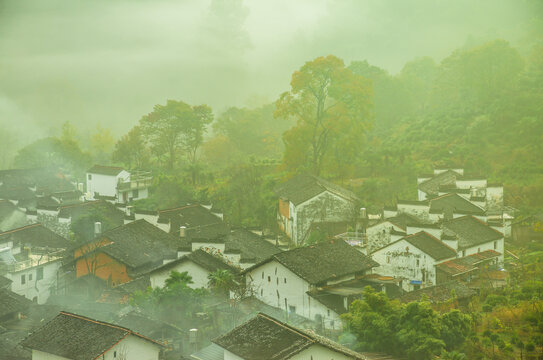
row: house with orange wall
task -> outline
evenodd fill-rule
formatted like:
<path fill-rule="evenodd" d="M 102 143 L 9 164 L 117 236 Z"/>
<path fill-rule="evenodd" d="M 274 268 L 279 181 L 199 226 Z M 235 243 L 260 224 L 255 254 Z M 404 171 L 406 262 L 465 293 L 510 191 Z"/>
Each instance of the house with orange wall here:
<path fill-rule="evenodd" d="M 76 267 L 76 277 L 80 278 L 89 275 L 93 275 L 105 281 L 112 286 L 128 282 L 158 266 L 177 258 L 177 250 L 180 242 L 178 238 L 165 232 L 142 219 L 107 231 L 98 238 L 75 250 L 74 255 Z"/>

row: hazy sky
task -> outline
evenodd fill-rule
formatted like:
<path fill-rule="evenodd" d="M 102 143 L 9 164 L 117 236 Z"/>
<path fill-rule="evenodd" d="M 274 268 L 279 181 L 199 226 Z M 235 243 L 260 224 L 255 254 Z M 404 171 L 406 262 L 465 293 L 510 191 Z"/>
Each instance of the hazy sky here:
<path fill-rule="evenodd" d="M 430 55 L 438 61 L 471 38 L 477 40 L 500 38 L 515 42 L 526 16 L 522 0 L 337 0 L 206 0 L 0 0 L 0 131 L 9 127 L 20 133 L 23 127 L 28 139 L 45 134 L 56 134 L 62 123 L 68 120 L 83 129 L 93 129 L 98 123 L 113 130 L 116 135 L 123 134 L 157 103 L 164 103 L 166 99 L 180 99 L 192 104 L 207 103 L 218 113 L 227 106 L 255 104 L 275 100 L 280 92 L 288 89 L 291 73 L 307 61 L 321 55 L 334 54 L 347 61 L 365 59 L 394 73 L 399 71 L 405 62 L 419 56 Z"/>

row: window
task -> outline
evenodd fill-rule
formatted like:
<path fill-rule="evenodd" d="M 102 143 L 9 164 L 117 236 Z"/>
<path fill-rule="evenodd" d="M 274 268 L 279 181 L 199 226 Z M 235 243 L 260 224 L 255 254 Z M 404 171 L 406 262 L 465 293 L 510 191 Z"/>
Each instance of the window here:
<path fill-rule="evenodd" d="M 137 189 L 136 189 L 132 191 L 133 198 L 138 198 L 139 194 L 139 190 Z"/>
<path fill-rule="evenodd" d="M 88 174 L 88 180 L 92 180 L 92 175 L 90 174 Z"/>
<path fill-rule="evenodd" d="M 327 313 L 327 315 L 330 316 L 330 311 L 328 308 Z"/>
<path fill-rule="evenodd" d="M 262 297 L 263 295 L 263 289 L 261 289 L 260 294 Z"/>
<path fill-rule="evenodd" d="M 494 250 L 498 249 L 497 248 L 498 242 L 496 241 L 494 241 Z"/>
<path fill-rule="evenodd" d="M 275 269 L 275 275 L 277 275 L 277 266 Z"/>
<path fill-rule="evenodd" d="M 390 262 L 390 256 L 387 255 L 386 259 L 386 263 L 389 264 Z"/>
<path fill-rule="evenodd" d="M 40 280 L 43 279 L 43 275 L 44 273 L 43 268 L 38 268 L 37 271 L 36 276 L 36 280 Z"/>
<path fill-rule="evenodd" d="M 465 257 L 466 255 L 466 251 L 464 250 L 462 250 L 462 257 Z"/>
<path fill-rule="evenodd" d="M 284 279 L 284 282 L 286 285 L 287 281 L 286 276 Z"/>
<path fill-rule="evenodd" d="M 276 283 L 278 286 L 279 282 L 279 280 L 277 277 L 276 279 Z"/>
<path fill-rule="evenodd" d="M 268 282 L 271 282 L 271 276 L 268 276 Z"/>
<path fill-rule="evenodd" d="M 416 261 L 416 265 L 417 267 L 420 266 L 420 261 L 418 258 Z"/>
<path fill-rule="evenodd" d="M 28 280 L 31 281 L 32 281 L 33 276 L 31 275 L 33 274 L 29 274 Z"/>
<path fill-rule="evenodd" d="M 26 283 L 26 277 L 25 275 L 21 275 L 21 283 L 22 285 Z"/>
<path fill-rule="evenodd" d="M 118 352 L 114 351 L 113 356 L 115 359 L 117 357 L 117 353 Z"/>
<path fill-rule="evenodd" d="M 289 313 L 296 313 L 296 306 L 290 305 L 289 306 Z"/>
<path fill-rule="evenodd" d="M 264 279 L 264 272 L 262 272 L 262 279 Z"/>

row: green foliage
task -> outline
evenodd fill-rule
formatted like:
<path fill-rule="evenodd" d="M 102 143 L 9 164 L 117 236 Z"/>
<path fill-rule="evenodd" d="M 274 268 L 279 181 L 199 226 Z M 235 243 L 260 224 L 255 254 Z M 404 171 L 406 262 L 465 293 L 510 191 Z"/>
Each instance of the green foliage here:
<path fill-rule="evenodd" d="M 214 272 L 208 274 L 208 284 L 210 289 L 215 293 L 223 297 L 228 298 L 230 291 L 233 291 L 237 285 L 234 275 L 230 271 L 218 269 Z"/>
<path fill-rule="evenodd" d="M 177 164 L 179 153 L 183 154 L 192 165 L 196 162 L 197 151 L 203 141 L 203 137 L 206 130 L 207 125 L 211 123 L 213 117 L 211 109 L 205 105 L 191 106 L 181 101 L 168 100 L 166 105 L 155 105 L 152 112 L 145 116 L 140 121 L 141 133 L 144 139 L 149 145 L 152 152 L 157 158 L 160 161 L 164 160 L 168 169 L 172 170 Z"/>
<path fill-rule="evenodd" d="M 170 276 L 166 281 L 166 286 L 163 288 L 149 288 L 145 291 L 138 291 L 134 293 L 130 300 L 131 305 L 137 307 L 161 320 L 174 324 L 180 327 L 192 326 L 196 313 L 204 311 L 204 300 L 208 294 L 206 290 L 202 289 L 193 289 L 188 286 L 192 282 L 192 278 L 185 272 L 184 273 L 172 272 Z"/>
<path fill-rule="evenodd" d="M 331 55 L 308 62 L 292 75 L 291 90 L 282 94 L 276 104 L 276 117 L 296 119 L 296 126 L 284 133 L 285 149 L 284 163 L 291 172 L 310 171 L 318 176 L 326 165 L 332 172 L 344 176 L 352 171 L 349 167 L 360 153 L 362 144 L 361 140 L 373 119 L 373 91 L 368 80 L 346 68 L 342 60 Z"/>
<path fill-rule="evenodd" d="M 432 309 L 428 302 L 414 302 L 404 305 L 396 301 L 389 300 L 385 294 L 374 290 L 370 287 L 365 287 L 361 300 L 355 300 L 351 305 L 349 312 L 342 316 L 348 325 L 348 330 L 356 335 L 358 340 L 357 349 L 364 351 L 380 351 L 400 355 L 406 355 L 410 359 L 432 359 L 442 353 L 445 348 L 449 351 L 457 350 L 464 344 L 471 325 L 471 318 L 457 310 L 441 315 Z"/>
<path fill-rule="evenodd" d="M 148 167 L 150 159 L 149 153 L 143 138 L 141 127 L 135 126 L 116 143 L 112 156 L 113 161 L 122 163 L 129 169 L 145 169 Z"/>

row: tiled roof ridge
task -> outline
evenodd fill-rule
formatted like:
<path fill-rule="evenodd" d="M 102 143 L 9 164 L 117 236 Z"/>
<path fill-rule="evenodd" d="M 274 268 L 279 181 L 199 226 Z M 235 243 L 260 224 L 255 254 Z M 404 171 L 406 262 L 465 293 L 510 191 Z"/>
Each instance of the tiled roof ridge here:
<path fill-rule="evenodd" d="M 94 204 L 104 201 L 102 200 L 92 200 L 94 201 L 89 201 L 81 203 L 67 205 L 59 207 L 59 210 L 75 207 L 80 206 L 84 206 L 92 204 Z"/>
<path fill-rule="evenodd" d="M 110 349 L 123 339 L 128 335 L 134 335 L 141 338 L 152 342 L 157 344 L 161 346 L 165 346 L 165 345 L 157 341 L 147 337 L 132 330 L 121 326 L 94 319 L 81 315 L 62 310 L 59 313 L 67 316 L 101 325 L 120 330 L 127 332 L 126 336 L 121 339 L 116 343 L 104 352 L 108 351 Z"/>
<path fill-rule="evenodd" d="M 35 223 L 27 225 L 21 227 L 3 232 L 0 233 L 0 236 L 6 235 L 12 233 L 35 227 L 40 226 L 46 228 L 40 223 Z"/>
<path fill-rule="evenodd" d="M 204 207 L 201 204 L 197 203 L 193 204 L 190 204 L 179 207 L 166 209 L 160 210 L 158 210 L 159 215 L 160 214 L 165 212 L 169 212 L 173 211 L 180 210 L 188 208 L 201 206 Z"/>
<path fill-rule="evenodd" d="M 124 170 L 124 167 L 117 166 L 107 165 L 94 164 L 91 168 L 91 169 L 95 167 L 108 168 L 113 169 L 117 169 Z"/>
<path fill-rule="evenodd" d="M 446 244 L 442 241 L 436 237 L 424 231 L 420 231 L 420 232 L 413 234 L 409 235 L 403 238 L 406 238 L 423 233 L 425 234 L 435 241 L 436 241 L 442 245 L 443 245 L 451 250 L 456 253 L 457 251 L 453 249 L 453 248 Z"/>
<path fill-rule="evenodd" d="M 472 215 L 464 215 L 466 216 L 462 216 L 455 219 L 452 219 L 451 222 L 454 222 L 455 220 L 467 218 L 471 218 L 490 229 L 494 232 L 498 234 L 503 236 L 503 233 L 495 229 L 490 226 L 485 222 Z"/>

